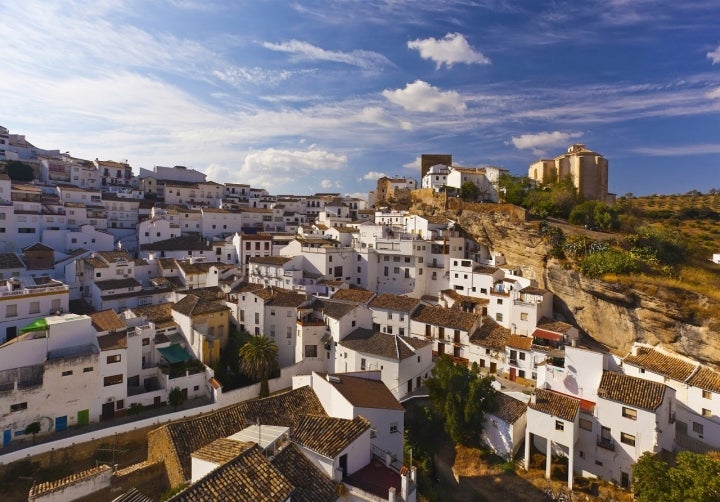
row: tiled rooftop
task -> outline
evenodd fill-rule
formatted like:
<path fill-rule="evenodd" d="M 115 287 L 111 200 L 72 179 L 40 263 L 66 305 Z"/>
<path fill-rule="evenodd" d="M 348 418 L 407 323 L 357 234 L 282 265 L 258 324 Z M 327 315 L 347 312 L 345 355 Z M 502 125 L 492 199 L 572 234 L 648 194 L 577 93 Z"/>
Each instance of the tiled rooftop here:
<path fill-rule="evenodd" d="M 102 291 L 106 291 L 125 288 L 131 288 L 140 287 L 141 285 L 136 279 L 132 278 L 124 278 L 122 279 L 112 279 L 100 281 L 95 281 L 94 284 Z"/>
<path fill-rule="evenodd" d="M 527 411 L 528 404 L 501 392 L 497 392 L 496 395 L 497 409 L 491 413 L 499 418 L 509 424 L 513 424 Z"/>
<path fill-rule="evenodd" d="M 127 327 L 114 310 L 109 309 L 91 314 L 90 315 L 92 324 L 96 331 L 101 332 L 106 331 L 123 330 Z"/>
<path fill-rule="evenodd" d="M 67 487 L 82 481 L 96 476 L 106 471 L 111 470 L 111 467 L 107 465 L 101 465 L 71 475 L 61 479 L 53 481 L 36 484 L 32 487 L 29 493 L 29 499 L 33 501 L 36 497 L 47 496 L 51 493 L 67 488 Z"/>
<path fill-rule="evenodd" d="M 420 303 L 420 302 L 417 298 L 413 298 L 403 295 L 398 295 L 389 293 L 385 293 L 378 296 L 369 303 L 370 308 L 389 310 L 400 312 L 409 313 L 415 310 Z"/>
<path fill-rule="evenodd" d="M 251 448 L 255 443 L 242 441 L 226 438 L 219 438 L 193 452 L 191 456 L 203 460 L 217 464 L 222 465 L 230 461 L 245 451 Z"/>
<path fill-rule="evenodd" d="M 470 335 L 470 343 L 477 345 L 494 349 L 504 351 L 508 339 L 510 335 L 510 330 L 502 326 L 489 316 L 485 316 L 482 320 L 482 325 Z"/>
<path fill-rule="evenodd" d="M 565 322 L 551 319 L 544 317 L 537 322 L 536 328 L 563 334 L 567 334 L 573 327 L 573 326 Z"/>
<path fill-rule="evenodd" d="M 0 269 L 25 268 L 25 265 L 16 253 L 0 253 Z"/>
<path fill-rule="evenodd" d="M 269 265 L 277 266 L 281 266 L 293 259 L 291 257 L 283 256 L 267 256 L 265 257 L 251 257 L 249 261 L 251 263 Z"/>
<path fill-rule="evenodd" d="M 98 343 L 101 351 L 106 351 L 110 350 L 123 349 L 127 347 L 127 336 L 125 330 L 120 332 L 115 332 L 104 335 L 98 337 Z"/>
<path fill-rule="evenodd" d="M 186 489 L 170 499 L 174 502 L 185 501 L 209 502 L 219 500 L 236 500 L 264 502 L 283 502 L 290 497 L 294 489 L 293 485 L 267 460 L 259 446 L 255 445 L 219 468 L 213 471 Z"/>
<path fill-rule="evenodd" d="M 369 329 L 361 328 L 356 329 L 339 342 L 339 345 L 358 352 L 375 355 L 395 360 L 403 360 L 414 355 L 416 350 L 432 343 L 433 342 L 413 338 L 387 334 Z"/>
<path fill-rule="evenodd" d="M 172 308 L 175 304 L 172 302 L 134 307 L 130 309 L 137 317 L 146 317 L 149 322 L 157 323 L 165 321 L 172 321 Z"/>
<path fill-rule="evenodd" d="M 334 502 L 339 499 L 336 485 L 293 444 L 288 444 L 271 461 L 272 465 L 286 477 L 295 488 L 292 494 L 292 502 Z"/>
<path fill-rule="evenodd" d="M 516 349 L 528 351 L 531 349 L 533 338 L 519 335 L 509 335 L 506 343 L 506 347 Z"/>
<path fill-rule="evenodd" d="M 160 251 L 174 251 L 178 250 L 191 251 L 208 251 L 212 250 L 212 246 L 207 244 L 207 240 L 192 236 L 182 236 L 146 244 L 141 244 L 141 250 Z"/>
<path fill-rule="evenodd" d="M 534 402 L 531 400 L 528 406 L 533 409 L 542 413 L 557 417 L 567 421 L 574 421 L 580 405 L 580 400 L 553 391 L 541 389 L 536 389 Z"/>
<path fill-rule="evenodd" d="M 356 308 L 358 308 L 356 304 L 345 303 L 341 302 L 323 300 L 315 303 L 321 309 L 323 314 L 334 319 L 340 319 Z"/>
<path fill-rule="evenodd" d="M 661 404 L 663 400 L 666 387 L 664 384 L 635 377 L 616 372 L 608 371 L 604 371 L 598 390 L 598 396 L 601 398 L 619 402 L 632 406 L 653 411 L 657 409 Z"/>
<path fill-rule="evenodd" d="M 695 387 L 716 393 L 720 393 L 720 373 L 709 368 L 701 366 L 692 376 L 687 383 Z"/>
<path fill-rule="evenodd" d="M 348 289 L 341 289 L 336 292 L 331 298 L 332 300 L 347 301 L 357 303 L 366 303 L 372 299 L 377 293 L 367 290 L 363 289 L 350 288 Z"/>
<path fill-rule="evenodd" d="M 623 363 L 629 364 L 673 379 L 681 382 L 685 382 L 695 369 L 696 365 L 679 358 L 668 355 L 654 349 L 641 346 L 637 347 L 635 355 L 630 354 L 623 359 Z"/>
<path fill-rule="evenodd" d="M 343 374 L 335 374 L 329 382 L 350 404 L 356 407 L 394 410 L 399 411 L 404 411 L 404 408 L 381 380 L 376 380 Z"/>
<path fill-rule="evenodd" d="M 480 318 L 480 314 L 465 312 L 459 310 L 436 306 L 421 305 L 412 316 L 412 320 L 428 324 L 466 331 L 470 331 L 475 323 Z"/>
<path fill-rule="evenodd" d="M 357 416 L 351 420 L 326 416 L 305 415 L 299 421 L 291 436 L 292 442 L 328 458 L 334 458 L 361 436 L 361 434 L 370 429 L 371 423 L 363 417 Z"/>
<path fill-rule="evenodd" d="M 171 309 L 186 316 L 202 315 L 205 314 L 229 311 L 231 309 L 219 301 L 205 300 L 194 294 L 188 294 L 175 304 Z"/>

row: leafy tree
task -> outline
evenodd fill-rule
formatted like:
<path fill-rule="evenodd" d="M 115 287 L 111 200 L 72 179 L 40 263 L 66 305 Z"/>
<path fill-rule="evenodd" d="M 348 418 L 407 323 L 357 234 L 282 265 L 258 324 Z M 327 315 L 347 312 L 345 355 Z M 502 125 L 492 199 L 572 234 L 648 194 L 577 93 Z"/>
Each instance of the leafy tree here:
<path fill-rule="evenodd" d="M 443 420 L 445 429 L 455 443 L 472 446 L 478 446 L 485 412 L 494 410 L 497 406 L 495 389 L 491 385 L 493 377 L 481 377 L 477 368 L 471 370 L 461 365 L 455 365 L 449 357 L 445 355 L 440 357 L 432 371 L 432 377 L 425 381 L 434 410 Z"/>
<path fill-rule="evenodd" d="M 473 182 L 467 181 L 461 185 L 460 190 L 460 196 L 464 201 L 469 202 L 476 202 L 478 195 L 478 188 Z"/>
<path fill-rule="evenodd" d="M 24 434 L 29 435 L 27 434 L 32 434 L 33 445 L 37 444 L 36 443 L 36 434 L 40 432 L 41 430 L 41 426 L 39 422 L 35 421 L 27 425 L 24 431 Z"/>
<path fill-rule="evenodd" d="M 680 451 L 677 456 L 675 465 L 672 467 L 649 452 L 643 454 L 633 468 L 633 485 L 635 500 L 642 502 L 707 502 L 720 500 L 720 461 L 716 454 L 700 454 L 687 451 Z"/>
<path fill-rule="evenodd" d="M 22 162 L 18 161 L 11 160 L 6 163 L 6 167 L 8 176 L 10 177 L 12 181 L 23 181 L 28 182 L 34 180 L 34 175 L 33 171 L 32 166 Z"/>
<path fill-rule="evenodd" d="M 279 352 L 279 348 L 275 343 L 264 336 L 253 336 L 239 349 L 240 363 L 240 368 L 243 373 L 249 377 L 260 381 L 261 385 L 260 388 L 259 397 L 267 397 L 269 394 L 269 387 L 268 380 L 270 376 L 279 366 L 278 356 Z"/>
<path fill-rule="evenodd" d="M 526 177 L 515 176 L 505 173 L 504 173 L 499 176 L 497 184 L 498 190 L 504 202 L 517 205 L 522 205 L 529 192 L 534 188 L 534 183 L 530 178 Z"/>
<path fill-rule="evenodd" d="M 619 228 L 618 210 L 602 202 L 596 201 L 585 201 L 575 206 L 571 211 L 569 217 L 569 222 L 576 225 L 584 225 L 587 227 L 596 227 L 605 230 L 611 230 Z"/>
<path fill-rule="evenodd" d="M 598 277 L 604 274 L 612 273 L 617 274 L 630 274 L 640 271 L 640 262 L 635 256 L 617 249 L 608 249 L 587 255 L 579 264 L 580 271 L 585 275 L 592 277 Z"/>
<path fill-rule="evenodd" d="M 182 391 L 179 387 L 174 387 L 170 392 L 168 396 L 168 403 L 176 410 L 184 403 L 185 397 Z"/>

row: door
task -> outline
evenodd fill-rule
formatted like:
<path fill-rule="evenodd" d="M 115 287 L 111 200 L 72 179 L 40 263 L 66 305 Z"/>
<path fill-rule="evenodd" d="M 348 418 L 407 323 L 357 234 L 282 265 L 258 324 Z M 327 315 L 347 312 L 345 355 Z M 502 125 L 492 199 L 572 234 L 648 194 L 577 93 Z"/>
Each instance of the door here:
<path fill-rule="evenodd" d="M 443 355 L 445 352 L 445 347 L 443 343 L 438 343 L 438 353 L 439 355 Z"/>
<path fill-rule="evenodd" d="M 490 373 L 494 373 L 493 374 L 497 372 L 497 365 L 495 362 L 491 362 L 490 365 Z"/>
<path fill-rule="evenodd" d="M 17 327 L 15 326 L 11 326 L 6 328 L 6 341 L 9 341 L 17 337 Z"/>
<path fill-rule="evenodd" d="M 102 417 L 101 415 L 102 420 L 108 420 L 113 418 L 114 416 L 115 403 L 113 402 L 107 402 L 109 403 L 104 403 L 102 406 Z"/>
<path fill-rule="evenodd" d="M 677 421 L 676 422 L 676 435 L 680 435 L 685 436 L 687 435 L 687 423 L 679 420 Z"/>
<path fill-rule="evenodd" d="M 339 466 L 342 472 L 342 474 L 343 480 L 347 475 L 347 454 L 343 454 L 339 459 Z"/>
<path fill-rule="evenodd" d="M 82 410 L 77 412 L 77 419 L 78 425 L 87 425 L 89 422 L 89 410 Z"/>
<path fill-rule="evenodd" d="M 64 416 L 60 417 L 56 417 L 55 422 L 55 428 L 56 432 L 59 432 L 67 429 L 67 416 Z"/>
<path fill-rule="evenodd" d="M 411 379 L 407 381 L 407 393 L 413 392 L 412 391 L 412 383 L 413 385 L 412 379 Z"/>
<path fill-rule="evenodd" d="M 512 368 L 512 366 L 509 371 L 509 377 L 510 381 L 515 381 L 516 379 L 516 368 Z"/>
<path fill-rule="evenodd" d="M 12 437 L 12 433 L 10 429 L 8 429 L 3 431 L 3 446 L 6 446 L 10 444 Z"/>
<path fill-rule="evenodd" d="M 629 473 L 625 472 L 621 472 L 621 487 L 625 489 L 629 489 L 630 487 L 630 482 Z"/>

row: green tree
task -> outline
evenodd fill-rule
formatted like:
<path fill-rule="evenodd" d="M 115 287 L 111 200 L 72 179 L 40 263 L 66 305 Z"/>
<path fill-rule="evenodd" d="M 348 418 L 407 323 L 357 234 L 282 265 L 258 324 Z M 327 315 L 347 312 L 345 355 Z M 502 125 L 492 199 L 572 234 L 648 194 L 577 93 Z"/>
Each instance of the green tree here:
<path fill-rule="evenodd" d="M 476 202 L 478 195 L 478 188 L 473 182 L 467 181 L 461 185 L 460 190 L 460 196 L 464 201 L 469 202 Z"/>
<path fill-rule="evenodd" d="M 445 429 L 455 443 L 472 446 L 478 446 L 485 412 L 494 410 L 496 406 L 496 392 L 492 386 L 493 377 L 481 377 L 477 369 L 470 370 L 465 366 L 455 364 L 447 355 L 440 357 L 432 371 L 432 375 L 426 382 L 433 409 L 443 420 Z"/>
<path fill-rule="evenodd" d="M 179 387 L 174 387 L 168 395 L 168 403 L 176 410 L 184 403 L 185 397 L 182 391 Z"/>
<path fill-rule="evenodd" d="M 600 201 L 585 201 L 575 206 L 571 211 L 568 219 L 570 223 L 577 225 L 583 225 L 587 227 L 596 227 L 605 230 L 613 230 L 619 228 L 619 222 L 618 211 L 614 208 Z"/>
<path fill-rule="evenodd" d="M 36 443 L 36 434 L 40 432 L 41 430 L 41 426 L 39 422 L 35 421 L 27 425 L 23 433 L 27 435 L 32 433 L 32 437 L 33 445 L 37 444 Z"/>
<path fill-rule="evenodd" d="M 720 462 L 716 453 L 700 454 L 687 451 L 680 451 L 676 458 L 675 465 L 671 467 L 653 454 L 646 452 L 639 458 L 632 471 L 635 500 L 639 502 L 707 502 L 720 500 Z"/>
<path fill-rule="evenodd" d="M 514 176 L 503 172 L 498 178 L 497 187 L 502 200 L 507 203 L 521 206 L 528 194 L 534 187 L 534 183 L 530 178 L 526 177 Z"/>
<path fill-rule="evenodd" d="M 254 336 L 239 349 L 240 363 L 240 368 L 243 373 L 249 377 L 260 381 L 261 385 L 260 388 L 259 397 L 265 397 L 269 395 L 269 387 L 268 380 L 270 376 L 279 366 L 278 356 L 279 352 L 278 346 L 275 343 L 264 336 Z"/>

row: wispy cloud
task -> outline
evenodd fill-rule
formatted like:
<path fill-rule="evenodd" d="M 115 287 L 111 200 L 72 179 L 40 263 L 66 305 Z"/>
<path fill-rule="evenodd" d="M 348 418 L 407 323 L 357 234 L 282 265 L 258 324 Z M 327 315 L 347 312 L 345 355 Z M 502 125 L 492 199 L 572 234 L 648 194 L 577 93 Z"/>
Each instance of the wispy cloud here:
<path fill-rule="evenodd" d="M 222 70 L 215 70 L 211 73 L 219 79 L 233 86 L 239 86 L 246 83 L 267 86 L 276 86 L 280 83 L 292 77 L 295 72 L 288 70 L 271 70 L 255 66 L 250 68 L 244 67 L 232 67 Z"/>
<path fill-rule="evenodd" d="M 421 80 L 416 80 L 415 82 L 407 84 L 404 89 L 385 90 L 381 93 L 387 100 L 409 111 L 420 112 L 437 112 L 441 111 L 460 112 L 466 111 L 467 106 L 457 91 L 442 91 L 428 83 Z"/>
<path fill-rule="evenodd" d="M 518 149 L 530 149 L 536 154 L 541 155 L 545 153 L 546 148 L 562 146 L 574 139 L 582 137 L 583 132 L 567 132 L 554 131 L 550 132 L 543 132 L 532 134 L 524 134 L 517 137 L 511 137 L 512 144 Z"/>
<path fill-rule="evenodd" d="M 707 57 L 711 60 L 713 65 L 716 64 L 720 63 L 720 45 L 718 45 L 718 47 L 712 51 L 707 52 Z"/>
<path fill-rule="evenodd" d="M 423 59 L 430 59 L 436 63 L 436 68 L 439 69 L 444 65 L 450 67 L 457 63 L 474 64 L 490 64 L 490 59 L 472 47 L 461 33 L 447 33 L 443 39 L 430 38 L 424 39 L 418 39 L 408 42 L 407 46 L 411 49 L 417 50 Z"/>
<path fill-rule="evenodd" d="M 376 171 L 369 171 L 359 178 L 360 181 L 366 181 L 370 180 L 375 181 L 381 178 L 386 176 L 386 174 L 382 172 Z"/>
<path fill-rule="evenodd" d="M 402 165 L 402 167 L 409 169 L 413 169 L 417 170 L 420 168 L 421 162 L 421 158 L 422 157 L 418 156 L 412 161 Z"/>
<path fill-rule="evenodd" d="M 720 87 L 718 87 L 706 93 L 706 97 L 710 98 L 711 99 L 716 99 L 720 98 Z"/>
<path fill-rule="evenodd" d="M 379 53 L 371 51 L 361 50 L 355 50 L 347 52 L 327 50 L 310 43 L 293 39 L 288 41 L 279 43 L 263 42 L 261 45 L 268 50 L 287 53 L 300 60 L 323 61 L 341 63 L 366 69 L 376 69 L 380 67 L 393 65 L 386 57 Z"/>
<path fill-rule="evenodd" d="M 700 144 L 690 145 L 668 146 L 640 147 L 631 149 L 632 152 L 650 156 L 662 156 L 660 157 L 675 156 L 704 155 L 709 154 L 720 154 L 720 143 L 716 144 Z"/>

